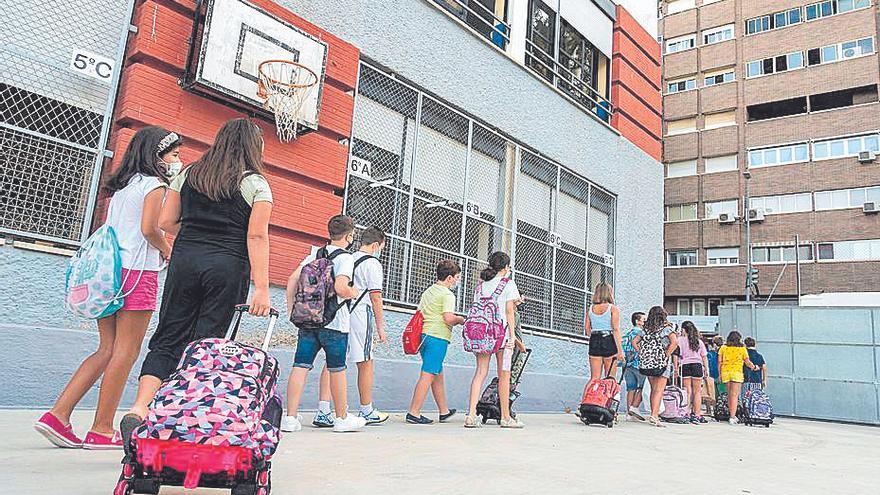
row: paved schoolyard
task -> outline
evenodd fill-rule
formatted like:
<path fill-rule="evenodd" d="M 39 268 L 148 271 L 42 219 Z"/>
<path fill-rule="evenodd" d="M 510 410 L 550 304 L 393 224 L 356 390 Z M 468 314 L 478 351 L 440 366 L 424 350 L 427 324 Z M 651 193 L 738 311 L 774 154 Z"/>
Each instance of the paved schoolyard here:
<path fill-rule="evenodd" d="M 477 430 L 464 430 L 461 415 L 451 424 L 427 426 L 406 425 L 398 413 L 385 425 L 371 427 L 362 433 L 340 434 L 310 428 L 284 437 L 274 461 L 273 494 L 329 494 L 354 495 L 415 493 L 419 495 L 444 494 L 646 494 L 878 494 L 877 462 L 880 457 L 880 428 L 782 419 L 770 429 L 712 423 L 698 426 L 674 425 L 661 430 L 642 424 L 625 422 L 612 429 L 582 426 L 574 416 L 559 414 L 522 414 L 528 428 L 513 432 L 490 426 Z M 1 410 L 0 434 L 5 444 L 0 457 L 0 493 L 78 495 L 111 493 L 119 472 L 120 453 L 57 449 L 49 446 L 29 425 L 38 415 L 37 411 Z M 74 424 L 86 428 L 91 418 L 90 411 L 76 414 Z M 162 493 L 194 493 L 164 489 Z M 198 491 L 206 494 L 227 492 Z"/>

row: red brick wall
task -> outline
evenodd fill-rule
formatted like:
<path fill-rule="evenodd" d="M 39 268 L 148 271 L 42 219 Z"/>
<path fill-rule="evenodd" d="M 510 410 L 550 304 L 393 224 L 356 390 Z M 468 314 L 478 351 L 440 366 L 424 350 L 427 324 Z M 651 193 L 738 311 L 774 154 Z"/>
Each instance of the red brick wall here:
<path fill-rule="evenodd" d="M 616 110 L 612 119 L 612 125 L 616 128 L 628 139 L 659 161 L 662 153 L 661 136 L 662 101 L 660 92 L 661 80 L 660 62 L 661 58 L 659 43 L 621 6 L 617 6 L 617 19 L 614 26 L 611 86 L 611 100 Z"/>
<path fill-rule="evenodd" d="M 349 148 L 338 141 L 350 137 L 359 55 L 358 49 L 268 0 L 250 0 L 253 4 L 325 41 L 329 46 L 325 83 L 319 117 L 319 130 L 303 136 L 292 143 L 284 144 L 278 142 L 273 124 L 262 120 L 255 120 L 264 131 L 265 143 L 264 159 L 275 200 L 270 226 L 270 278 L 273 283 L 284 283 L 295 262 L 306 254 L 310 245 L 321 243 L 326 236 L 326 220 L 342 210 L 342 198 L 333 192 L 343 189 Z M 210 145 L 216 132 L 225 121 L 246 115 L 230 107 L 183 90 L 178 81 L 184 72 L 194 13 L 194 0 L 145 0 L 136 7 L 132 23 L 139 29 L 130 37 L 109 146 L 115 156 L 104 172 L 105 176 L 117 167 L 134 132 L 145 125 L 160 125 L 181 135 L 186 143 L 182 152 L 184 163 L 195 161 Z M 98 216 L 102 219 L 106 198 L 101 201 Z"/>

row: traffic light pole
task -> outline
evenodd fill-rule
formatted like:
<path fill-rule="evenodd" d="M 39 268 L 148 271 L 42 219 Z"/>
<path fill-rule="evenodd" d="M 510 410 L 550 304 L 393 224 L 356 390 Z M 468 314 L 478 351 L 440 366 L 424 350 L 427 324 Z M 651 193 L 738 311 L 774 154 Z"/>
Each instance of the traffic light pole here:
<path fill-rule="evenodd" d="M 745 180 L 745 192 L 743 210 L 743 221 L 745 222 L 746 234 L 746 246 L 747 268 L 745 298 L 746 302 L 751 302 L 752 278 L 752 274 L 753 266 L 752 261 L 751 238 L 751 222 L 749 213 L 750 205 L 750 184 L 751 174 L 749 170 L 746 170 L 742 173 Z"/>

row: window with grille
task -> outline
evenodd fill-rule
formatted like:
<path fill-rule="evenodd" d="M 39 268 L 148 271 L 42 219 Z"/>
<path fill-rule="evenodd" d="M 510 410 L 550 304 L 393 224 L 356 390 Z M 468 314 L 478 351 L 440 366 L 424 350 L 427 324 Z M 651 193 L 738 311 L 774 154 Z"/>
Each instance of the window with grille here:
<path fill-rule="evenodd" d="M 528 300 L 520 309 L 524 324 L 534 329 L 569 334 L 583 334 L 583 318 L 595 284 L 613 281 L 616 197 L 592 184 L 585 178 L 527 148 L 431 96 L 364 63 L 361 68 L 353 122 L 350 159 L 361 166 L 349 167 L 344 211 L 353 217 L 359 229 L 377 225 L 389 236 L 381 257 L 385 271 L 384 297 L 389 302 L 410 306 L 418 304 L 421 293 L 433 283 L 436 262 L 449 258 L 460 263 L 463 273 L 457 309 L 464 311 L 471 302 L 478 277 L 492 251 L 503 251 L 511 255 L 514 280 Z"/>

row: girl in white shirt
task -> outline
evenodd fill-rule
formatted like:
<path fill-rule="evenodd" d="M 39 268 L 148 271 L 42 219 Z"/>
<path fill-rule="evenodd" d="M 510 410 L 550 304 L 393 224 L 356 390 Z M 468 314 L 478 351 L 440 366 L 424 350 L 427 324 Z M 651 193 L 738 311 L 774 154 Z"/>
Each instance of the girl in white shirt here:
<path fill-rule="evenodd" d="M 475 302 L 496 292 L 501 282 L 505 285 L 496 301 L 501 314 L 499 316 L 504 323 L 507 331 L 506 339 L 500 350 L 496 353 L 498 380 L 499 384 L 498 391 L 502 418 L 500 423 L 502 428 L 522 428 L 524 424 L 511 416 L 509 399 L 510 387 L 511 363 L 514 346 L 525 352 L 525 345 L 514 336 L 514 327 L 516 307 L 522 297 L 514 281 L 510 279 L 510 257 L 504 252 L 495 252 L 488 257 L 489 266 L 480 273 L 481 281 L 474 296 Z M 469 410 L 464 426 L 470 428 L 481 426 L 476 416 L 476 409 L 483 384 L 487 376 L 492 354 L 476 354 L 476 370 L 471 384 Z"/>
<path fill-rule="evenodd" d="M 136 132 L 127 148 L 118 170 L 109 177 L 105 185 L 106 192 L 112 194 L 105 223 L 114 228 L 120 248 L 123 286 L 122 293 L 126 295 L 123 307 L 113 315 L 97 320 L 100 343 L 97 351 L 85 359 L 76 371 L 50 411 L 44 414 L 34 427 L 51 442 L 59 447 L 94 449 L 117 449 L 122 447 L 121 437 L 113 427 L 113 419 L 129 373 L 140 352 L 142 342 L 157 302 L 158 274 L 170 257 L 171 247 L 159 226 L 159 217 L 170 175 L 180 169 L 180 148 L 182 141 L 178 135 L 156 126 L 149 126 Z M 93 426 L 82 440 L 75 434 L 69 421 L 74 407 L 103 374 Z"/>

